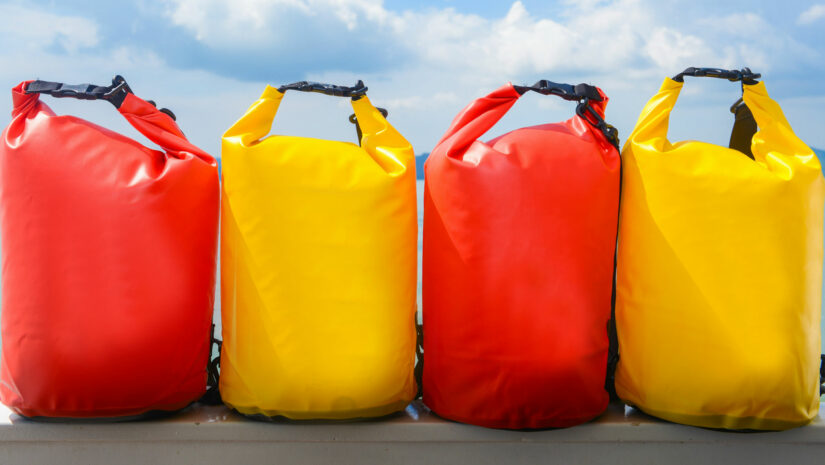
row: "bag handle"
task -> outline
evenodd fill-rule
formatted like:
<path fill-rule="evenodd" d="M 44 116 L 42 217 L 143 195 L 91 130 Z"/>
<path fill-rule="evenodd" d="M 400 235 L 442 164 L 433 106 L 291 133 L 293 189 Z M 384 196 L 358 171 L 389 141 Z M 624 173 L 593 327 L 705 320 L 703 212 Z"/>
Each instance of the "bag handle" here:
<path fill-rule="evenodd" d="M 508 84 L 496 90 L 487 96 L 477 99 L 462 110 L 453 121 L 450 127 L 437 145 L 445 144 L 447 156 L 455 156 L 470 144 L 477 140 L 502 118 L 522 95 L 528 91 L 534 91 L 543 95 L 555 95 L 569 101 L 579 101 L 575 114 L 602 133 L 606 140 L 618 150 L 619 140 L 616 128 L 606 123 L 603 117 L 608 99 L 598 87 L 585 84 L 572 85 L 568 84 L 561 84 L 546 80 L 541 80 L 530 86 L 516 86 Z"/>
<path fill-rule="evenodd" d="M 69 85 L 64 83 L 39 80 L 21 83 L 14 91 L 15 115 L 27 109 L 32 109 L 41 94 L 48 95 L 58 98 L 74 98 L 82 100 L 104 100 L 110 102 L 133 127 L 150 140 L 162 148 L 171 155 L 180 158 L 185 152 L 212 164 L 216 164 L 214 158 L 204 151 L 190 143 L 176 123 L 174 113 L 165 108 L 157 109 L 153 100 L 145 101 L 136 96 L 124 78 L 117 74 L 109 86 L 101 86 L 90 84 Z"/>
<path fill-rule="evenodd" d="M 518 93 L 522 95 L 528 91 L 533 91 L 543 95 L 555 95 L 569 101 L 581 101 L 584 99 L 588 99 L 596 101 L 602 101 L 603 97 L 599 92 L 598 88 L 584 83 L 576 85 L 557 83 L 547 80 L 540 80 L 531 86 L 513 86 Z"/>
<path fill-rule="evenodd" d="M 293 90 L 303 92 L 313 92 L 338 97 L 350 97 L 354 102 L 365 96 L 368 89 L 365 85 L 362 80 L 358 80 L 356 84 L 350 87 L 331 84 L 308 81 L 301 81 L 280 86 L 277 91 L 284 93 L 289 90 Z M 362 135 L 362 131 L 355 114 L 351 114 L 349 118 L 350 122 L 355 125 L 358 143 L 361 144 Z M 387 109 L 377 108 L 386 119 L 388 113 Z"/>
<path fill-rule="evenodd" d="M 282 94 L 289 90 L 293 90 L 303 92 L 309 92 L 320 93 L 331 96 L 342 97 L 350 97 L 355 101 L 366 95 L 368 89 L 364 84 L 362 80 L 358 80 L 356 84 L 350 87 L 309 81 L 301 81 L 279 86 L 278 91 Z"/>
<path fill-rule="evenodd" d="M 111 86 L 101 86 L 89 84 L 84 84 L 72 85 L 56 82 L 38 80 L 31 82 L 26 86 L 25 91 L 28 94 L 34 93 L 51 95 L 56 98 L 74 98 L 82 100 L 105 100 L 113 104 L 116 108 L 120 108 L 127 94 L 133 93 L 131 89 L 122 76 L 117 75 L 113 78 Z"/>
<path fill-rule="evenodd" d="M 750 69 L 746 67 L 739 70 L 731 70 L 716 68 L 705 68 L 689 67 L 672 78 L 673 81 L 680 82 L 684 82 L 684 76 L 703 77 L 709 77 L 722 79 L 726 79 L 732 82 L 740 81 L 744 84 L 756 84 L 761 77 L 761 73 L 753 73 Z"/>
<path fill-rule="evenodd" d="M 817 163 L 813 151 L 796 136 L 778 104 L 768 95 L 764 82 L 755 80 L 761 74 L 753 73 L 748 67 L 741 70 L 720 70 L 713 68 L 689 68 L 680 75 L 685 76 L 694 75 L 723 78 L 735 81 L 742 80 L 742 103 L 735 103 L 732 110 L 737 116 L 731 139 L 730 147 L 752 156 L 754 160 L 768 165 L 769 169 L 783 171 L 787 170 L 787 159 L 794 159 L 805 166 Z M 650 98 L 642 111 L 634 131 L 630 137 L 633 141 L 653 145 L 658 152 L 670 151 L 675 149 L 667 138 L 670 115 L 685 83 L 675 80 L 678 75 L 673 78 L 666 78 L 657 94 Z M 754 121 L 749 123 L 748 112 Z"/>
<path fill-rule="evenodd" d="M 112 103 L 118 110 L 122 105 L 127 95 L 133 93 L 131 88 L 122 76 L 116 75 L 109 86 L 99 86 L 91 84 L 86 84 L 72 85 L 56 82 L 36 80 L 28 84 L 25 90 L 26 93 L 31 93 L 46 94 L 56 98 L 74 98 L 82 100 L 104 100 Z M 165 113 L 176 121 L 176 117 L 172 111 L 166 108 L 162 108 L 158 110 Z M 151 100 L 146 101 L 156 107 L 155 102 Z"/>
<path fill-rule="evenodd" d="M 371 144 L 380 144 L 384 141 L 400 137 L 385 119 L 388 113 L 386 109 L 376 108 L 370 102 L 366 94 L 367 88 L 360 79 L 354 86 L 349 87 L 330 84 L 304 81 L 288 84 L 275 88 L 267 86 L 262 95 L 233 126 L 228 129 L 223 135 L 223 139 L 234 138 L 239 139 L 241 144 L 245 146 L 250 146 L 265 137 L 270 131 L 282 99 L 287 91 L 292 90 L 303 92 L 314 92 L 337 97 L 347 97 L 351 99 L 354 113 L 349 117 L 349 121 L 356 125 L 359 144 L 364 144 L 365 140 L 370 139 Z"/>
<path fill-rule="evenodd" d="M 758 128 L 753 116 L 741 97 L 731 108 L 731 112 L 735 115 L 734 123 L 729 144 L 729 148 L 740 151 L 750 158 L 754 159 L 751 149 L 751 141 Z M 732 82 L 742 82 L 743 86 L 756 84 L 761 77 L 761 73 L 755 73 L 746 67 L 739 70 L 731 70 L 716 68 L 705 68 L 689 67 L 671 79 L 677 82 L 684 82 L 684 76 L 707 77 L 726 79 Z"/>

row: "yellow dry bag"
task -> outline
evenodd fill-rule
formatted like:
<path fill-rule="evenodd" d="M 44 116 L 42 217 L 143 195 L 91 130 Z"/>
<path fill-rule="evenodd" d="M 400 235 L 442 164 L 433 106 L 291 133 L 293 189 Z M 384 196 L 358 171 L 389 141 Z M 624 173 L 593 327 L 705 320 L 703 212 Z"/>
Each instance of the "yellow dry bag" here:
<path fill-rule="evenodd" d="M 241 413 L 302 419 L 336 419 L 382 416 L 404 408 L 416 394 L 414 375 L 416 332 L 415 327 L 417 230 L 414 153 L 410 144 L 391 126 L 365 95 L 366 89 L 361 81 L 354 88 L 303 82 L 277 88 L 267 87 L 259 100 L 222 137 L 223 178 L 221 256 L 223 344 L 221 358 L 220 391 L 224 402 Z M 265 138 L 286 90 L 311 91 L 351 98 L 362 144 L 276 135 Z"/>
<path fill-rule="evenodd" d="M 811 149 L 796 137 L 780 108 L 751 70 L 731 71 L 692 67 L 672 79 L 666 79 L 658 93 L 649 101 L 623 151 L 623 187 L 620 215 L 616 312 L 620 357 L 614 382 L 620 399 L 654 416 L 681 423 L 712 428 L 778 430 L 806 424 L 819 412 L 820 306 L 823 251 L 823 200 L 825 189 L 819 161 Z M 743 83 L 743 99 L 731 109 L 738 112 L 730 148 L 696 141 L 668 142 L 668 119 L 682 87 L 684 75 L 720 77 Z"/>

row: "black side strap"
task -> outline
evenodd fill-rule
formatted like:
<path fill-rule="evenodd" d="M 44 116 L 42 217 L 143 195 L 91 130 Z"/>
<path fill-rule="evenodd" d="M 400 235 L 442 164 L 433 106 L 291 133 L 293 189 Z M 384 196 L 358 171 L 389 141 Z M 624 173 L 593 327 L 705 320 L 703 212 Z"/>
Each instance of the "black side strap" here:
<path fill-rule="evenodd" d="M 611 297 L 611 311 L 610 318 L 607 323 L 608 344 L 608 353 L 607 368 L 605 384 L 605 389 L 608 393 L 611 401 L 619 400 L 615 387 L 615 372 L 620 358 L 616 319 L 617 278 L 618 268 L 618 233 L 620 225 L 617 223 L 617 233 L 614 252 L 613 277 L 613 283 Z M 620 212 L 623 184 L 623 164 L 620 164 L 619 205 L 619 214 Z M 617 220 L 620 224 L 621 219 L 617 214 Z"/>
<path fill-rule="evenodd" d="M 358 100 L 365 95 L 368 89 L 361 79 L 353 86 L 349 87 L 330 84 L 306 81 L 301 81 L 280 86 L 278 89 L 279 92 L 284 93 L 289 90 L 320 93 L 327 95 L 341 97 L 350 97 L 354 100 Z"/>
<path fill-rule="evenodd" d="M 619 351 L 615 309 L 616 297 L 617 250 L 614 253 L 614 269 L 613 286 L 611 298 L 611 314 L 607 324 L 608 342 L 609 340 L 608 351 L 607 370 L 606 374 L 605 389 L 608 393 L 611 401 L 619 399 L 615 387 L 615 372 L 620 358 Z"/>
<path fill-rule="evenodd" d="M 613 126 L 607 123 L 589 104 L 589 99 L 585 99 L 577 105 L 576 112 L 580 117 L 584 119 L 590 124 L 600 130 L 608 141 L 620 152 L 620 144 L 618 130 Z"/>
<path fill-rule="evenodd" d="M 210 360 L 207 366 L 207 388 L 206 392 L 199 401 L 206 405 L 218 405 L 222 403 L 221 396 L 219 390 L 220 356 L 223 342 L 215 337 L 215 325 L 211 324 L 210 346 Z M 211 355 L 213 345 L 217 345 L 218 355 L 212 360 Z"/>
<path fill-rule="evenodd" d="M 362 131 L 358 122 L 355 114 L 354 113 L 349 116 L 349 122 L 355 125 L 357 134 L 357 139 L 360 146 L 361 143 L 362 135 Z M 385 119 L 388 115 L 388 111 L 383 108 L 375 107 L 383 116 Z"/>
<path fill-rule="evenodd" d="M 821 395 L 825 394 L 825 354 L 821 355 L 820 378 L 820 395 Z"/>
<path fill-rule="evenodd" d="M 737 150 L 743 153 L 750 158 L 754 159 L 751 149 L 751 145 L 753 137 L 757 131 L 758 127 L 752 113 L 741 98 L 731 106 L 730 111 L 735 115 L 735 119 L 729 144 L 729 148 Z"/>
<path fill-rule="evenodd" d="M 416 359 L 417 359 L 414 370 L 414 376 L 418 389 L 416 394 L 416 398 L 423 398 L 423 375 L 424 363 L 423 342 L 424 336 L 423 325 L 417 323 L 417 318 L 418 312 L 416 312 L 415 322 L 416 332 Z"/>
<path fill-rule="evenodd" d="M 89 84 L 69 85 L 61 83 L 37 80 L 30 83 L 26 89 L 26 93 L 38 93 L 50 95 L 56 98 L 74 98 L 84 100 L 106 100 L 113 104 L 116 108 L 120 108 L 125 98 L 129 94 L 133 92 L 122 76 L 118 75 L 114 77 L 110 86 L 100 86 Z"/>

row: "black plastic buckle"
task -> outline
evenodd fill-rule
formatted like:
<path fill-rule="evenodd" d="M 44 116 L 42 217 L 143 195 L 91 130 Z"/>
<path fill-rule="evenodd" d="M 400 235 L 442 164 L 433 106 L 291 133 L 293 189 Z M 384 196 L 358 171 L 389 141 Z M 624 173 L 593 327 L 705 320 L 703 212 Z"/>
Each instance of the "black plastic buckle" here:
<path fill-rule="evenodd" d="M 365 95 L 368 89 L 361 79 L 353 86 L 349 87 L 330 84 L 306 81 L 301 81 L 281 86 L 278 89 L 279 92 L 284 93 L 289 90 L 294 90 L 304 92 L 310 92 L 321 93 L 327 95 L 341 97 L 350 97 L 354 100 L 358 100 Z"/>
<path fill-rule="evenodd" d="M 386 118 L 388 116 L 388 112 L 385 108 L 376 107 L 376 111 L 377 109 L 382 115 L 382 116 Z M 355 114 L 354 113 L 349 116 L 349 122 L 353 124 L 358 125 L 357 119 Z"/>
<path fill-rule="evenodd" d="M 752 72 L 749 68 L 746 67 L 740 70 L 729 70 L 717 68 L 703 68 L 689 67 L 671 79 L 677 82 L 684 82 L 684 76 L 703 77 L 710 77 L 722 79 L 726 79 L 732 82 L 742 81 L 745 84 L 755 84 L 757 79 L 761 78 L 761 74 Z"/>
<path fill-rule="evenodd" d="M 362 131 L 359 123 L 355 114 L 354 113 L 349 116 L 349 122 L 356 126 L 357 138 L 360 145 L 362 136 Z M 388 115 L 388 112 L 385 108 L 375 107 L 382 115 L 385 119 Z"/>
<path fill-rule="evenodd" d="M 607 123 L 589 104 L 589 99 L 584 98 L 576 107 L 576 114 L 593 126 L 600 130 L 608 141 L 619 151 L 619 136 L 617 128 Z"/>
<path fill-rule="evenodd" d="M 104 94 L 103 99 L 113 104 L 116 108 L 120 108 L 127 95 L 133 93 L 132 90 L 125 80 L 121 75 L 116 75 L 113 79 L 109 91 Z"/>

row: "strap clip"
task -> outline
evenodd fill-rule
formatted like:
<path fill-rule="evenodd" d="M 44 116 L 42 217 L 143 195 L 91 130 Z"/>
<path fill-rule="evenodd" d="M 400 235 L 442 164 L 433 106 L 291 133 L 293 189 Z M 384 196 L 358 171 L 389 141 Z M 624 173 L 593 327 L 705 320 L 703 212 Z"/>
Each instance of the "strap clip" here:
<path fill-rule="evenodd" d="M 362 131 L 359 123 L 355 114 L 354 113 L 349 116 L 349 122 L 355 125 L 357 134 L 357 139 L 360 146 L 361 143 L 362 135 Z M 381 113 L 384 118 L 387 118 L 388 112 L 385 108 L 376 107 L 376 111 L 377 109 Z"/>
<path fill-rule="evenodd" d="M 576 114 L 596 128 L 601 131 L 610 144 L 614 146 L 618 150 L 620 150 L 619 143 L 619 136 L 617 128 L 607 123 L 589 104 L 589 99 L 585 98 L 576 106 Z"/>

